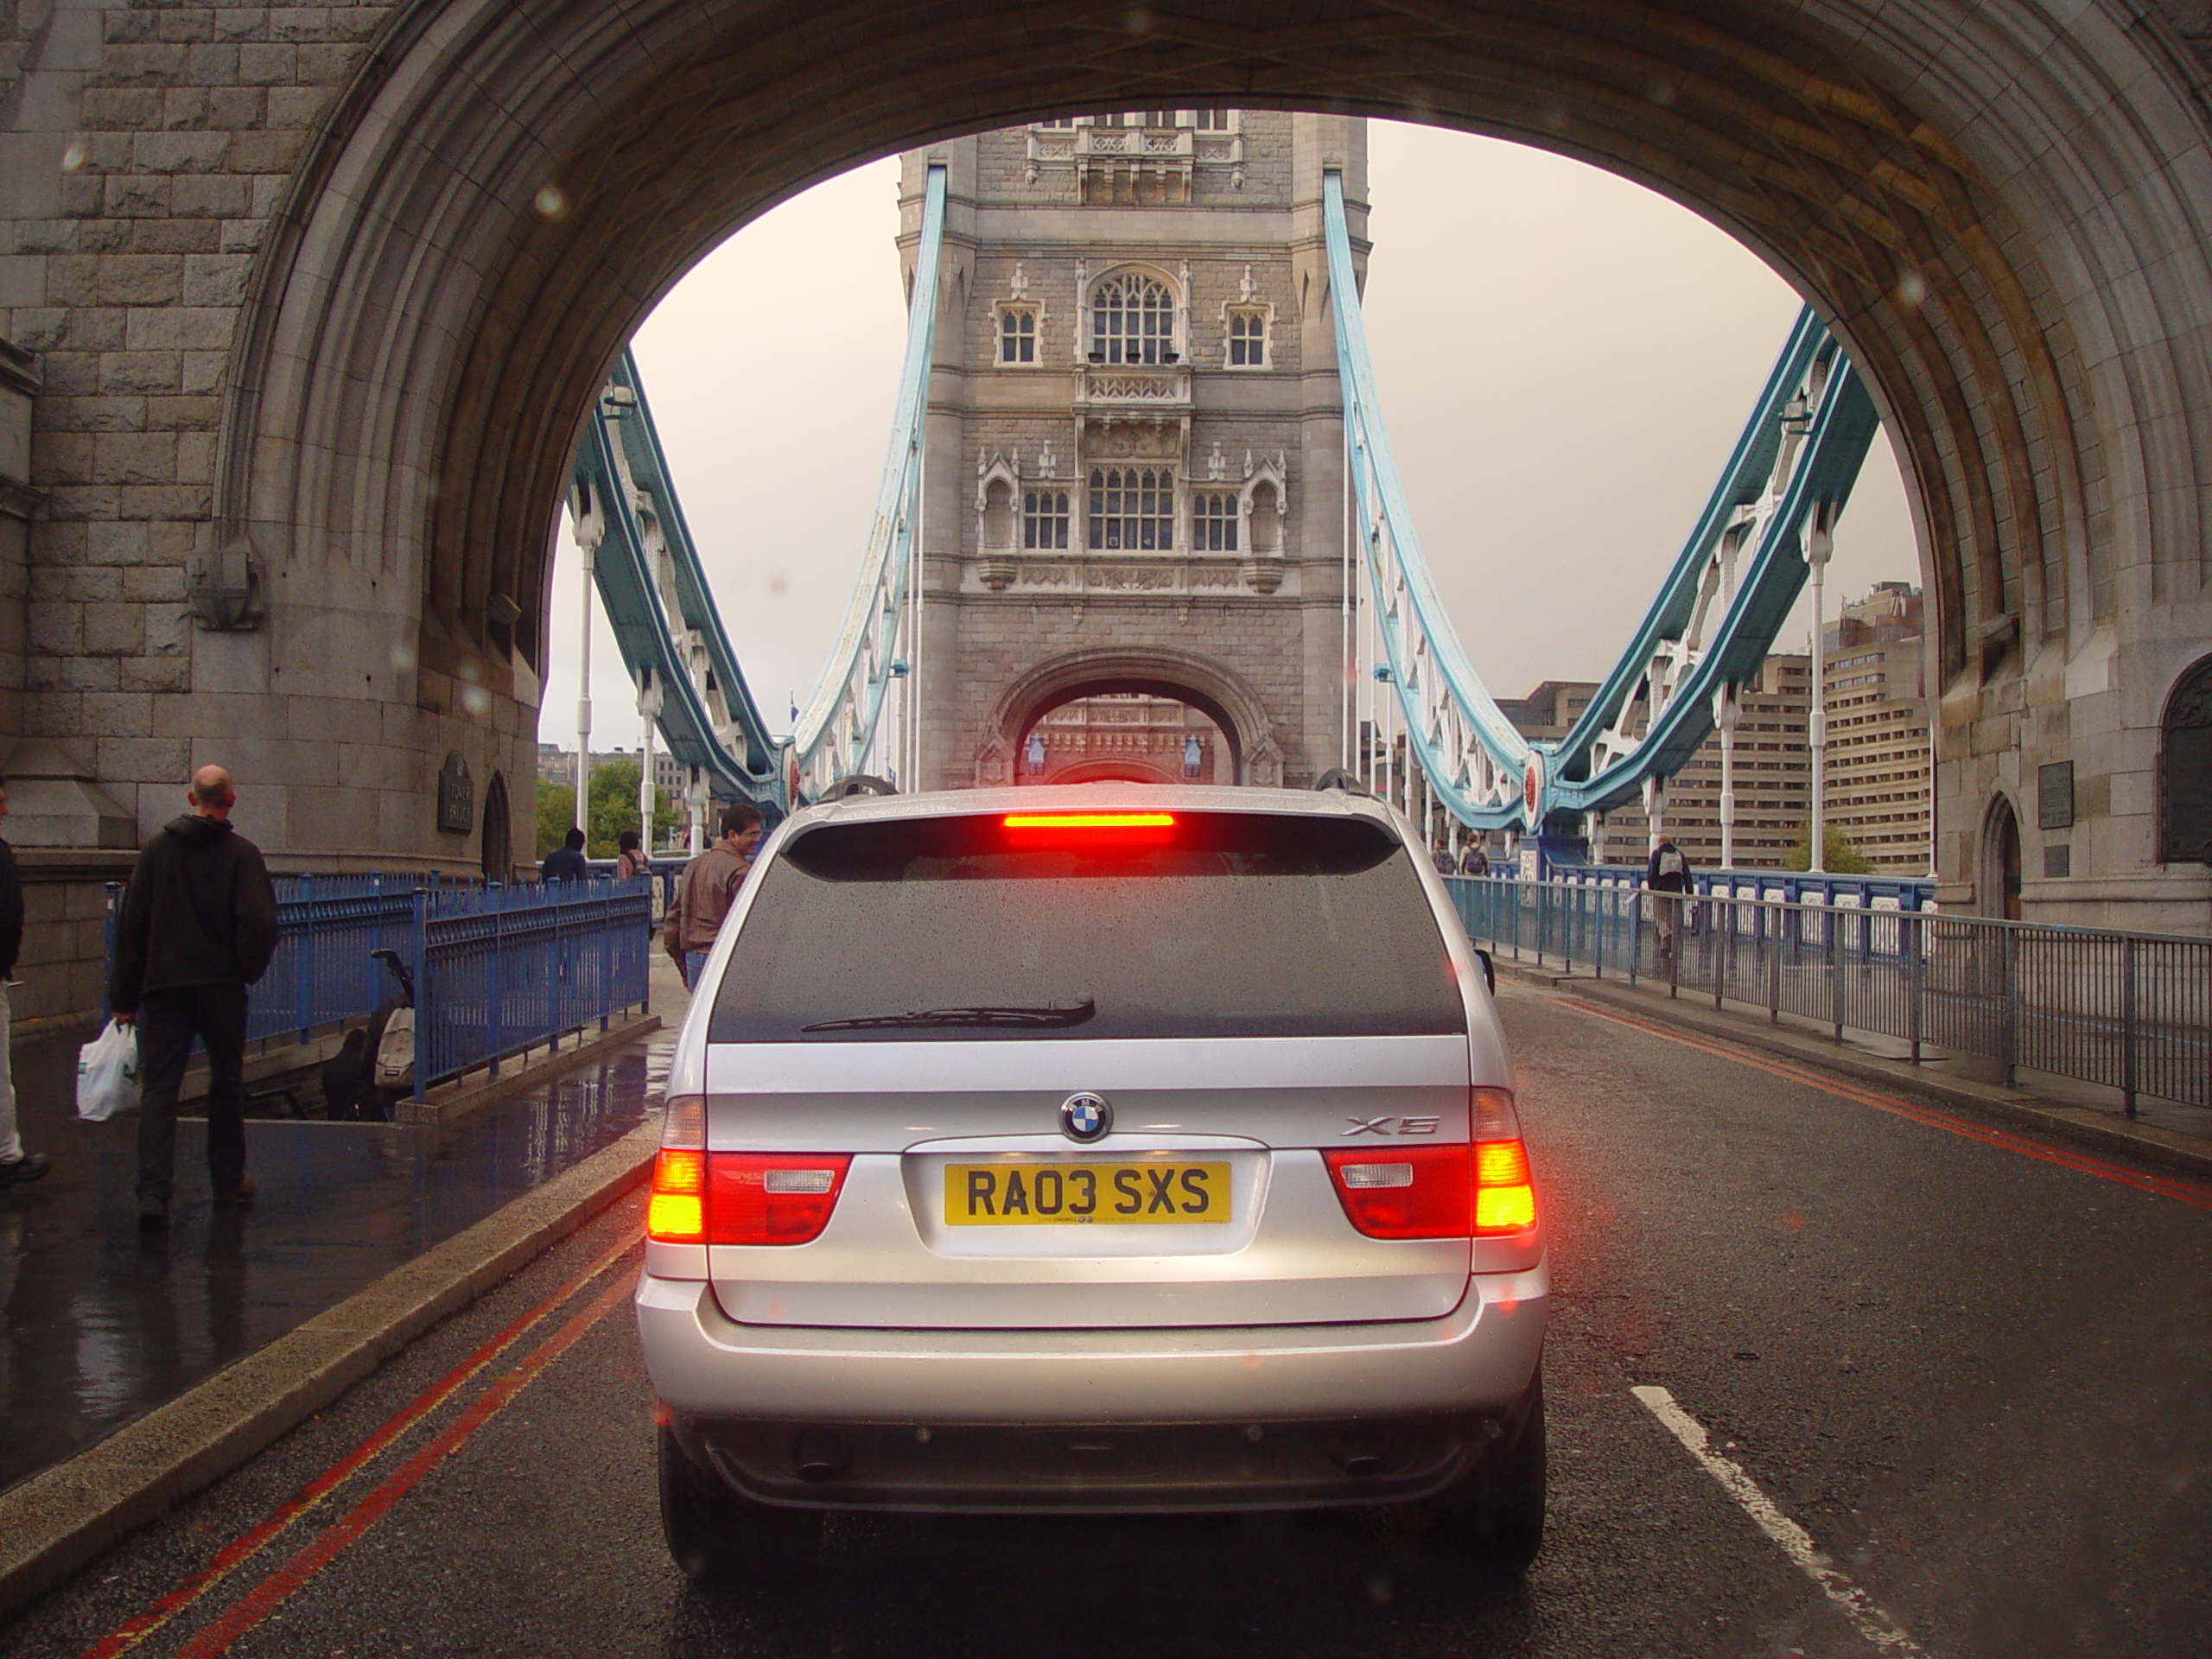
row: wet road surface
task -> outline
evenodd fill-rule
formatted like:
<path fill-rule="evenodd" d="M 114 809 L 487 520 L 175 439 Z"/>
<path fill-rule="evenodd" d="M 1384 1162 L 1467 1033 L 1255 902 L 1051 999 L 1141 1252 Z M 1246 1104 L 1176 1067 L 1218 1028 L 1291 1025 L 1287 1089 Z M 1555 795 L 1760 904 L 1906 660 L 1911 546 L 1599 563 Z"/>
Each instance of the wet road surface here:
<path fill-rule="evenodd" d="M 260 1192 L 251 1211 L 215 1211 L 210 1207 L 203 1119 L 180 1120 L 173 1228 L 163 1235 L 137 1230 L 137 1116 L 85 1124 L 71 1116 L 73 1045 L 43 1043 L 16 1057 L 26 1145 L 53 1156 L 49 1176 L 0 1198 L 0 1490 L 79 1452 L 338 1302 L 628 1132 L 651 1110 L 672 1033 L 641 1045 L 533 1088 L 450 1128 L 251 1117 L 247 1160 Z"/>
<path fill-rule="evenodd" d="M 817 1578 L 786 1592 L 715 1595 L 688 1590 L 664 1554 L 655 1510 L 650 1399 L 623 1297 L 636 1269 L 637 1205 L 610 1212 L 216 1487 L 109 1555 L 0 1634 L 10 1654 L 621 1654 L 680 1656 L 1311 1655 L 2177 1656 L 2212 1651 L 2212 1587 L 2200 1554 L 2211 1529 L 2212 1194 L 1747 1052 L 1661 1035 L 1567 998 L 1509 987 L 1503 994 L 1554 1251 L 1555 1321 L 1546 1363 L 1554 1454 L 1549 1541 L 1524 1586 L 1497 1584 L 1433 1549 L 1395 1516 L 1084 1521 L 833 1520 Z M 1707 1463 L 1683 1442 L 1708 1433 Z"/>

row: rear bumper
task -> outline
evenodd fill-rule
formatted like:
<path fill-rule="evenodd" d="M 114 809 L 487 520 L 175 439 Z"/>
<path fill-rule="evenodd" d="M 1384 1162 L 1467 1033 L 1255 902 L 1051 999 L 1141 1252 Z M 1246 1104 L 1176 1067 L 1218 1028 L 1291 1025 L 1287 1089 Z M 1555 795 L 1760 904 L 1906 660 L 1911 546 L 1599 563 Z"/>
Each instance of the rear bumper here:
<path fill-rule="evenodd" d="M 1438 1320 L 1300 1326 L 1133 1330 L 909 1331 L 741 1325 L 727 1319 L 706 1281 L 642 1278 L 635 1298 L 643 1351 L 652 1382 L 690 1450 L 706 1449 L 732 1484 L 772 1502 L 880 1508 L 1230 1507 L 1389 1501 L 1439 1489 L 1464 1471 L 1493 1421 L 1522 1398 L 1540 1359 L 1548 1309 L 1548 1272 L 1543 1265 L 1522 1273 L 1475 1275 L 1459 1307 Z M 1147 1430 L 1141 1451 L 1122 1461 L 1139 1478 L 1108 1493 L 1085 1471 L 1095 1457 L 1049 1429 Z M 849 1471 L 808 1484 L 799 1475 L 803 1426 L 836 1431 Z M 1380 1466 L 1344 1449 L 1346 1426 L 1406 1424 Z M 1270 1432 L 1294 1453 L 1258 1455 Z M 959 1456 L 909 1454 L 934 1444 L 958 1447 Z M 1191 1432 L 1186 1444 L 1159 1435 L 1171 1425 Z M 837 1464 L 835 1446 L 810 1462 Z"/>

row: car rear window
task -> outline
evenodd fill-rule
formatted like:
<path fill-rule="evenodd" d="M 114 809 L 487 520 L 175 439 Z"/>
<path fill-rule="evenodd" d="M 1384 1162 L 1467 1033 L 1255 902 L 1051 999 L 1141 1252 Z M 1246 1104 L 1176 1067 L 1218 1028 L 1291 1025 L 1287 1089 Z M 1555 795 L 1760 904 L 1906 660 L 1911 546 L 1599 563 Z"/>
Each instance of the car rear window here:
<path fill-rule="evenodd" d="M 1004 815 L 823 824 L 802 833 L 766 867 L 709 1023 L 717 1042 L 1143 1039 L 1280 1035 L 1389 1035 L 1465 1032 L 1465 1013 L 1437 923 L 1402 842 L 1374 821 L 1261 813 L 1175 812 L 1171 824 L 1020 829 Z"/>

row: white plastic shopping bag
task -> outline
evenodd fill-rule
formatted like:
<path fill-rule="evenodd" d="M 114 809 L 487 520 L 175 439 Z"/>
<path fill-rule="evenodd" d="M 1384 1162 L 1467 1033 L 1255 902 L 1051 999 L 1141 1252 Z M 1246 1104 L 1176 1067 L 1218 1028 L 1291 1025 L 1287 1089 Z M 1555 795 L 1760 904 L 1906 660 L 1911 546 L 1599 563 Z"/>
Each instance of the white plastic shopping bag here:
<path fill-rule="evenodd" d="M 110 1021 L 93 1041 L 80 1047 L 76 1083 L 77 1115 L 82 1120 L 100 1122 L 141 1108 L 141 1081 L 136 1028 Z"/>

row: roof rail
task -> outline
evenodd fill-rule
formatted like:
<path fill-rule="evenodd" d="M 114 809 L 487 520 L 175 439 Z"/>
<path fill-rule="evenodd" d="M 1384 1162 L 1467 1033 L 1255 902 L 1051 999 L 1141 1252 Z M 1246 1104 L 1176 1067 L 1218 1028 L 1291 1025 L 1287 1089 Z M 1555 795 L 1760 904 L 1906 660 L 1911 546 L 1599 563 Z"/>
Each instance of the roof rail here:
<path fill-rule="evenodd" d="M 861 796 L 890 796 L 899 793 L 895 785 L 884 779 L 871 774 L 858 773 L 847 775 L 834 781 L 823 791 L 820 798 L 823 801 L 833 801 Z"/>
<path fill-rule="evenodd" d="M 1343 768 L 1332 768 L 1319 776 L 1313 786 L 1316 791 L 1339 790 L 1350 794 L 1371 797 L 1373 792 L 1354 774 Z"/>

